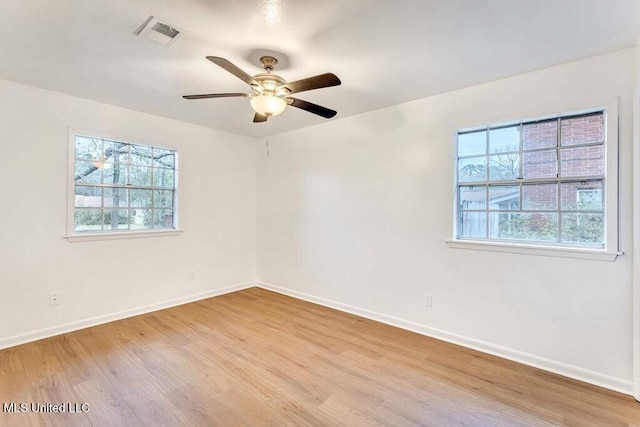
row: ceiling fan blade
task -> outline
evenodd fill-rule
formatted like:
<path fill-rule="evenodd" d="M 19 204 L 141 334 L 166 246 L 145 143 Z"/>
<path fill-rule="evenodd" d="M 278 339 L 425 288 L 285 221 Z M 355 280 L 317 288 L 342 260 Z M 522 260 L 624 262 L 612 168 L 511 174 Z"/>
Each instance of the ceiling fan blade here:
<path fill-rule="evenodd" d="M 328 119 L 333 117 L 338 113 L 335 111 L 327 108 L 310 102 L 295 98 L 286 98 L 288 104 L 294 107 L 302 109 L 309 112 L 320 116 Z"/>
<path fill-rule="evenodd" d="M 255 123 L 265 122 L 268 120 L 268 116 L 259 114 L 260 113 L 255 113 L 253 121 Z"/>
<path fill-rule="evenodd" d="M 199 99 L 217 98 L 236 97 L 249 97 L 252 95 L 245 93 L 221 93 L 217 94 L 212 94 L 190 95 L 186 95 L 182 97 L 185 99 L 190 99 L 188 100 Z"/>
<path fill-rule="evenodd" d="M 303 79 L 283 84 L 275 90 L 277 91 L 282 88 L 287 88 L 292 93 L 297 93 L 310 90 L 340 85 L 341 83 L 340 79 L 333 73 L 327 73 Z"/>
<path fill-rule="evenodd" d="M 254 78 L 224 58 L 212 56 L 207 56 L 206 58 L 227 71 L 240 79 L 249 85 L 261 86 Z"/>

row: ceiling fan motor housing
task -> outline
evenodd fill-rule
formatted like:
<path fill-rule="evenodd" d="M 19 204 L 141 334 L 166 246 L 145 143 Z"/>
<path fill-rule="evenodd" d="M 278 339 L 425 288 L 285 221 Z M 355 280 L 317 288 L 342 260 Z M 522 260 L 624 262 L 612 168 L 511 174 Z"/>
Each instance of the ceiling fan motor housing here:
<path fill-rule="evenodd" d="M 286 82 L 283 78 L 275 74 L 269 73 L 261 73 L 254 76 L 253 75 L 253 79 L 257 81 L 263 87 L 265 91 L 275 92 L 278 87 L 285 84 Z M 258 87 L 253 87 L 259 92 L 261 92 Z M 289 94 L 287 93 L 282 95 Z"/>

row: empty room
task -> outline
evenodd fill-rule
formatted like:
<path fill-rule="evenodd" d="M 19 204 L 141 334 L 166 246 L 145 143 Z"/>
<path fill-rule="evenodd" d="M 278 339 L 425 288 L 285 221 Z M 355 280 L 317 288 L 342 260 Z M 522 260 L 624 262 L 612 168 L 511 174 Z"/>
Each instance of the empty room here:
<path fill-rule="evenodd" d="M 2 154 L 0 198 L 0 425 L 15 426 L 233 426 L 237 425 L 400 426 L 640 426 L 640 159 L 640 3 L 636 0 L 396 0 L 162 0 L 1 0 L 0 9 L 0 143 Z"/>

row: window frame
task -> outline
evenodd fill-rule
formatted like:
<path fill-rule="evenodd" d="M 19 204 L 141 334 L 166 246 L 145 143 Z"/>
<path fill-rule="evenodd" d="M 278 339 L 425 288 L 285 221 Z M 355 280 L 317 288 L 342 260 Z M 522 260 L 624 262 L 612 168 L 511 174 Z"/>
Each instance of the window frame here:
<path fill-rule="evenodd" d="M 64 236 L 68 241 L 73 242 L 151 237 L 170 236 L 180 235 L 182 231 L 179 227 L 179 198 L 180 194 L 179 187 L 179 151 L 174 147 L 169 147 L 165 145 L 141 142 L 139 139 L 120 136 L 97 131 L 68 128 L 68 159 L 66 232 Z M 173 172 L 174 174 L 173 228 L 132 230 L 88 231 L 79 232 L 75 230 L 75 188 L 76 136 L 88 137 L 118 142 L 130 145 L 159 148 L 174 151 L 175 155 Z M 99 186 L 98 188 L 112 188 Z"/>
<path fill-rule="evenodd" d="M 618 143 L 618 98 L 599 104 L 593 103 L 589 106 L 564 108 L 562 113 L 551 115 L 532 115 L 524 119 L 504 120 L 499 123 L 486 124 L 470 127 L 461 127 L 453 132 L 454 150 L 453 163 L 454 167 L 453 198 L 453 238 L 445 241 L 449 247 L 459 249 L 485 250 L 489 251 L 598 260 L 613 261 L 622 254 L 618 249 L 618 228 L 619 224 L 618 211 Z M 604 220 L 604 243 L 603 247 L 555 242 L 493 239 L 489 238 L 458 237 L 459 216 L 458 153 L 458 133 L 492 129 L 566 117 L 594 113 L 603 111 L 604 125 L 604 167 L 602 185 L 604 192 L 603 208 Z M 485 156 L 489 159 L 489 149 L 487 145 Z M 522 180 L 522 185 L 536 181 Z M 520 146 L 519 155 L 523 153 Z"/>

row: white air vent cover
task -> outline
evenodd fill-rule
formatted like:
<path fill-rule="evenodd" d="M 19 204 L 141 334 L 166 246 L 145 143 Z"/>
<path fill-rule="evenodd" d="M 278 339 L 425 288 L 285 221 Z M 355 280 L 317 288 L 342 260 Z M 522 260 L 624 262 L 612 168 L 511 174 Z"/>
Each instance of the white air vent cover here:
<path fill-rule="evenodd" d="M 174 42 L 182 36 L 183 32 L 175 27 L 167 23 L 162 21 L 155 17 L 151 16 L 137 33 L 141 37 L 146 38 L 156 43 L 166 46 Z"/>

